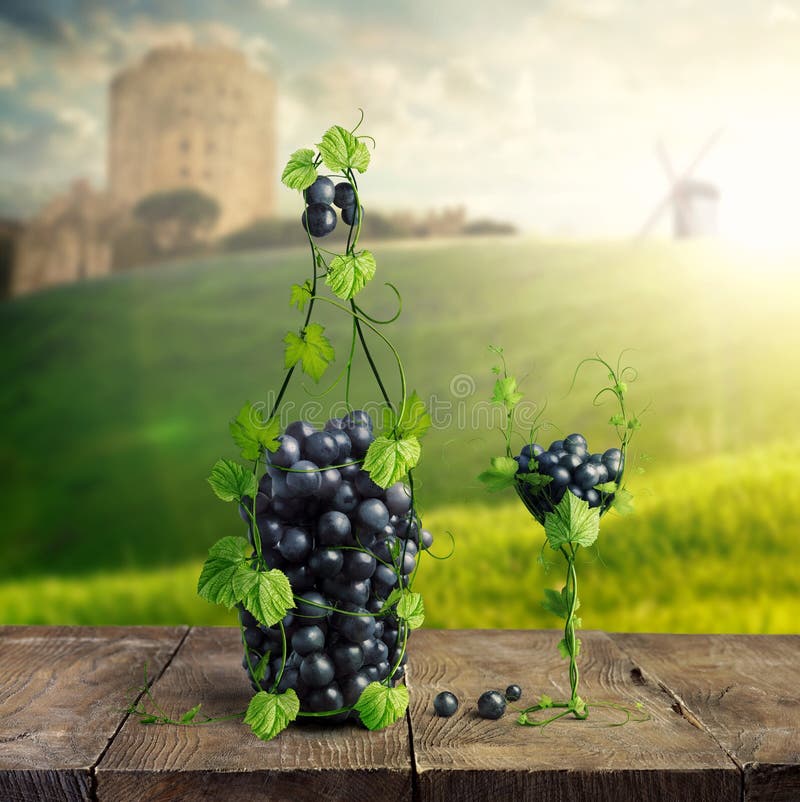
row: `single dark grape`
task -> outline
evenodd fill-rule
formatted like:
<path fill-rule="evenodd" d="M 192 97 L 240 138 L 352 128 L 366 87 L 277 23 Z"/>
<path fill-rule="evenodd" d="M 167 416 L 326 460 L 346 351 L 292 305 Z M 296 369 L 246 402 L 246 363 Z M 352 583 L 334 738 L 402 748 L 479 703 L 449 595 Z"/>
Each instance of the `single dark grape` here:
<path fill-rule="evenodd" d="M 351 525 L 348 516 L 342 512 L 335 510 L 331 510 L 322 514 L 318 520 L 317 527 L 317 539 L 320 544 L 330 546 L 338 545 L 340 546 L 345 544 L 351 532 Z"/>
<path fill-rule="evenodd" d="M 580 433 L 575 433 L 567 436 L 563 442 L 563 448 L 569 453 L 576 454 L 581 457 L 584 457 L 587 453 L 587 441 Z"/>
<path fill-rule="evenodd" d="M 316 464 L 308 460 L 300 460 L 292 465 L 286 476 L 286 480 L 287 488 L 295 495 L 299 497 L 311 496 L 319 492 L 321 484 L 320 473 Z"/>
<path fill-rule="evenodd" d="M 351 461 L 345 463 L 339 470 L 343 480 L 350 482 L 354 484 L 356 478 L 361 469 L 359 461 Z"/>
<path fill-rule="evenodd" d="M 371 416 L 365 410 L 353 410 L 345 415 L 342 419 L 343 427 L 345 430 L 350 427 L 356 425 L 367 426 L 371 432 L 373 428 L 373 422 Z"/>
<path fill-rule="evenodd" d="M 334 202 L 335 194 L 335 188 L 333 183 L 327 176 L 319 176 L 304 192 L 304 198 L 307 204 L 330 204 Z"/>
<path fill-rule="evenodd" d="M 529 460 L 533 457 L 535 457 L 543 453 L 544 451 L 543 447 L 536 443 L 524 445 L 520 452 L 520 456 L 526 456 Z"/>
<path fill-rule="evenodd" d="M 315 577 L 308 565 L 304 563 L 290 565 L 283 569 L 294 593 L 301 593 L 313 588 L 315 584 Z"/>
<path fill-rule="evenodd" d="M 376 559 L 371 555 L 362 551 L 344 551 L 342 572 L 346 578 L 353 580 L 358 580 L 369 579 L 375 572 L 377 565 Z"/>
<path fill-rule="evenodd" d="M 307 557 L 311 550 L 312 542 L 310 535 L 306 530 L 298 527 L 290 527 L 285 531 L 277 548 L 283 558 L 291 562 L 296 563 L 300 563 Z"/>
<path fill-rule="evenodd" d="M 621 450 L 617 448 L 612 448 L 605 451 L 602 457 L 602 461 L 608 471 L 608 481 L 616 481 L 623 468 L 623 459 Z"/>
<path fill-rule="evenodd" d="M 344 181 L 336 184 L 334 191 L 333 203 L 341 209 L 355 205 L 355 190 L 349 182 Z"/>
<path fill-rule="evenodd" d="M 424 550 L 429 549 L 433 543 L 433 537 L 432 533 L 427 530 L 423 529 L 421 533 L 420 540 L 420 548 Z"/>
<path fill-rule="evenodd" d="M 444 691 L 436 695 L 433 702 L 434 709 L 437 715 L 441 717 L 449 717 L 455 714 L 459 704 L 456 696 L 452 692 Z"/>
<path fill-rule="evenodd" d="M 387 488 L 384 494 L 384 502 L 391 515 L 404 516 L 409 512 L 411 505 L 411 498 L 410 489 L 402 482 L 397 482 Z"/>
<path fill-rule="evenodd" d="M 335 468 L 328 468 L 319 472 L 320 478 L 320 488 L 317 495 L 321 500 L 329 500 L 335 497 L 336 493 L 341 485 L 342 481 L 341 473 Z"/>
<path fill-rule="evenodd" d="M 333 646 L 330 652 L 336 671 L 336 676 L 347 676 L 352 674 L 359 670 L 364 663 L 364 655 L 360 644 L 346 641 L 340 641 Z"/>
<path fill-rule="evenodd" d="M 335 463 L 338 453 L 339 447 L 334 437 L 329 432 L 315 432 L 306 438 L 303 443 L 302 450 L 305 458 L 313 462 L 318 466 L 324 467 Z"/>
<path fill-rule="evenodd" d="M 355 479 L 355 487 L 358 493 L 364 498 L 378 498 L 384 495 L 384 489 L 375 483 L 371 478 L 368 472 L 361 469 Z"/>
<path fill-rule="evenodd" d="M 317 591 L 312 590 L 304 593 L 302 599 L 296 599 L 296 612 L 298 620 L 305 625 L 313 623 L 313 619 L 323 619 L 327 617 L 327 608 L 331 606 L 327 598 Z"/>
<path fill-rule="evenodd" d="M 332 433 L 338 430 L 342 430 L 343 423 L 342 419 L 337 417 L 338 418 L 332 418 L 327 421 L 324 426 L 324 431 Z"/>
<path fill-rule="evenodd" d="M 351 706 L 356 703 L 364 690 L 370 683 L 371 679 L 367 674 L 362 671 L 358 672 L 342 680 L 341 687 L 345 706 Z"/>
<path fill-rule="evenodd" d="M 377 498 L 368 498 L 360 503 L 356 511 L 356 515 L 358 522 L 368 530 L 374 532 L 382 529 L 389 523 L 389 513 L 384 503 Z"/>
<path fill-rule="evenodd" d="M 567 486 L 567 490 L 580 499 L 585 499 L 585 491 L 579 486 L 575 484 L 571 483 Z"/>
<path fill-rule="evenodd" d="M 518 465 L 517 473 L 529 473 L 529 463 L 530 461 L 528 457 L 523 455 L 520 455 L 513 458 L 517 461 Z"/>
<path fill-rule="evenodd" d="M 348 226 L 357 225 L 361 216 L 363 215 L 363 206 L 362 206 L 359 214 L 356 209 L 355 204 L 342 208 L 341 214 L 343 222 Z"/>
<path fill-rule="evenodd" d="M 305 438 L 316 432 L 315 426 L 306 421 L 298 420 L 290 423 L 286 428 L 286 434 L 292 436 L 297 442 L 300 448 L 302 448 Z"/>
<path fill-rule="evenodd" d="M 342 615 L 338 628 L 340 633 L 348 640 L 359 644 L 370 637 L 374 634 L 375 620 L 373 616 L 364 614 L 365 615 Z"/>
<path fill-rule="evenodd" d="M 273 465 L 287 468 L 300 459 L 300 446 L 296 438 L 289 434 L 278 435 L 278 440 L 280 444 L 279 448 L 275 451 L 267 452 L 268 462 Z"/>
<path fill-rule="evenodd" d="M 531 459 L 528 466 L 532 468 L 535 463 L 538 467 L 538 472 L 544 474 L 548 474 L 548 469 L 553 467 L 558 464 L 558 458 L 553 452 L 545 451 L 535 457 L 535 460 Z"/>
<path fill-rule="evenodd" d="M 314 652 L 305 656 L 300 666 L 300 677 L 310 686 L 314 688 L 318 688 L 329 684 L 334 678 L 335 674 L 335 670 L 333 662 L 327 655 L 322 652 Z"/>
<path fill-rule="evenodd" d="M 591 463 L 597 468 L 598 478 L 596 484 L 603 484 L 609 481 L 609 475 L 608 470 L 604 464 L 602 462 L 598 463 Z"/>
<path fill-rule="evenodd" d="M 391 664 L 387 661 L 383 661 L 375 665 L 375 667 L 377 670 L 378 677 L 378 681 L 382 681 L 388 677 L 391 670 Z"/>
<path fill-rule="evenodd" d="M 342 568 L 344 560 L 343 552 L 340 550 L 325 548 L 318 548 L 313 551 L 310 556 L 308 561 L 308 565 L 311 571 L 316 577 L 323 578 L 331 578 L 339 574 Z"/>
<path fill-rule="evenodd" d="M 277 691 L 283 693 L 290 688 L 296 688 L 299 680 L 299 670 L 296 668 L 291 668 L 285 667 L 281 679 L 277 686 Z"/>
<path fill-rule="evenodd" d="M 363 457 L 366 453 L 373 438 L 372 429 L 362 424 L 360 425 L 353 425 L 348 427 L 344 430 L 350 439 L 352 446 L 351 455 L 357 458 Z"/>
<path fill-rule="evenodd" d="M 308 705 L 312 711 L 318 712 L 338 710 L 344 706 L 344 701 L 342 693 L 337 684 L 334 682 L 327 685 L 323 688 L 318 688 L 311 692 L 308 697 Z"/>
<path fill-rule="evenodd" d="M 398 629 L 394 628 L 386 628 L 385 626 L 382 639 L 390 649 L 397 644 L 399 634 Z"/>
<path fill-rule="evenodd" d="M 291 642 L 292 649 L 301 656 L 305 656 L 313 652 L 323 650 L 325 645 L 325 635 L 320 627 L 313 625 L 301 627 L 292 635 Z"/>
<path fill-rule="evenodd" d="M 560 458 L 558 464 L 566 468 L 569 472 L 573 472 L 584 463 L 579 455 L 572 453 L 567 453 Z"/>
<path fill-rule="evenodd" d="M 361 645 L 364 657 L 364 663 L 370 665 L 376 665 L 388 659 L 389 651 L 388 646 L 381 640 L 375 637 L 373 637 L 364 641 Z"/>
<path fill-rule="evenodd" d="M 599 492 L 593 488 L 590 488 L 585 491 L 584 499 L 588 502 L 590 508 L 594 508 L 600 506 L 601 501 L 601 497 Z"/>
<path fill-rule="evenodd" d="M 573 475 L 574 483 L 585 490 L 592 488 L 600 482 L 600 466 L 590 463 L 585 463 L 576 468 Z"/>
<path fill-rule="evenodd" d="M 565 486 L 571 482 L 571 473 L 567 468 L 557 463 L 557 465 L 550 467 L 547 472 L 552 478 L 552 482 L 551 485 L 557 485 Z"/>
<path fill-rule="evenodd" d="M 388 567 L 382 564 L 378 564 L 372 577 L 372 584 L 374 589 L 382 596 L 387 596 L 397 583 L 397 577 L 394 571 Z"/>
<path fill-rule="evenodd" d="M 345 432 L 341 429 L 338 429 L 331 432 L 330 433 L 337 445 L 337 453 L 335 459 L 336 464 L 344 463 L 349 457 L 351 453 L 352 447 L 351 441 Z"/>
<path fill-rule="evenodd" d="M 284 525 L 278 518 L 273 515 L 264 515 L 256 517 L 256 521 L 261 540 L 262 548 L 276 546 L 280 540 L 284 532 Z"/>
<path fill-rule="evenodd" d="M 478 711 L 478 715 L 483 718 L 495 720 L 500 718 L 505 713 L 506 703 L 505 697 L 498 691 L 494 690 L 490 690 L 484 692 L 479 698 L 477 703 Z"/>
<path fill-rule="evenodd" d="M 311 203 L 302 214 L 301 219 L 301 224 L 304 230 L 307 230 L 313 237 L 323 237 L 328 235 L 335 229 L 337 220 L 335 212 L 328 204 L 322 203 Z"/>
<path fill-rule="evenodd" d="M 549 452 L 557 453 L 564 450 L 564 440 L 559 439 L 552 442 L 549 447 Z"/>
<path fill-rule="evenodd" d="M 346 514 L 351 512 L 357 507 L 359 500 L 352 483 L 343 480 L 330 503 L 332 509 Z"/>
<path fill-rule="evenodd" d="M 521 698 L 522 692 L 520 686 L 516 684 L 512 684 L 507 687 L 505 693 L 505 697 L 507 701 L 517 701 Z"/>

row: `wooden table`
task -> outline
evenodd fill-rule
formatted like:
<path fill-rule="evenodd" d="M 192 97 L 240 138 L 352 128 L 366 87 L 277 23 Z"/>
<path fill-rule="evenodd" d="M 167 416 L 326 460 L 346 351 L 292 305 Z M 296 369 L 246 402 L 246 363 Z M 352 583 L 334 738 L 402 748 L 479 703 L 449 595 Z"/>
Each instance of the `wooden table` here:
<path fill-rule="evenodd" d="M 0 802 L 67 800 L 265 800 L 282 801 L 507 800 L 607 800 L 638 801 L 800 800 L 800 636 L 702 636 L 582 633 L 582 695 L 590 700 L 643 702 L 653 718 L 648 722 L 617 727 L 605 726 L 614 719 L 597 709 L 587 722 L 567 718 L 543 730 L 518 726 L 511 712 L 498 721 L 481 720 L 475 713 L 475 702 L 482 690 L 518 682 L 529 705 L 538 694 L 565 696 L 565 664 L 555 653 L 556 631 L 419 631 L 411 638 L 409 680 L 412 701 L 406 721 L 374 734 L 354 726 L 294 725 L 272 742 L 259 742 L 239 719 L 200 727 L 145 726 L 123 713 L 148 661 L 155 697 L 169 712 L 180 712 L 201 701 L 205 714 L 218 715 L 244 710 L 251 693 L 242 668 L 238 630 L 231 628 L 0 627 Z M 456 693 L 462 703 L 455 717 L 441 720 L 431 713 L 434 694 L 446 688 Z"/>

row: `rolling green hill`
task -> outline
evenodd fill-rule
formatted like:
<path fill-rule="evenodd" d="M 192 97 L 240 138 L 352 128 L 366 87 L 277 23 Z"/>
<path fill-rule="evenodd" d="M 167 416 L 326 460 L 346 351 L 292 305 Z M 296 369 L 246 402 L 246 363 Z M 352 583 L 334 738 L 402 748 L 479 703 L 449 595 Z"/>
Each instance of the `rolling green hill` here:
<path fill-rule="evenodd" d="M 800 468 L 793 455 L 799 442 L 800 330 L 796 318 L 800 281 L 793 264 L 697 245 L 570 245 L 519 240 L 463 241 L 379 246 L 377 280 L 364 293 L 364 306 L 377 317 L 393 313 L 393 298 L 380 282 L 393 281 L 404 296 L 404 312 L 389 332 L 404 358 L 411 385 L 432 402 L 439 426 L 427 435 L 419 485 L 422 508 L 435 526 L 452 529 L 460 548 L 451 563 L 429 565 L 422 579 L 432 600 L 431 622 L 471 623 L 456 611 L 459 594 L 479 583 L 484 606 L 504 576 L 518 526 L 532 527 L 517 504 L 487 496 L 475 479 L 490 454 L 500 452 L 500 435 L 488 428 L 491 356 L 486 345 L 502 343 L 529 399 L 548 401 L 547 416 L 559 431 L 583 430 L 596 451 L 613 444 L 607 409 L 592 408 L 593 390 L 605 376 L 586 372 L 567 396 L 574 365 L 595 350 L 612 357 L 628 346 L 641 378 L 630 390 L 635 405 L 653 403 L 638 438 L 639 462 L 649 471 L 632 486 L 647 492 L 639 517 L 614 524 L 615 539 L 632 527 L 636 533 L 636 567 L 609 558 L 591 591 L 604 600 L 603 626 L 635 626 L 615 595 L 601 596 L 625 575 L 643 600 L 664 549 L 687 571 L 696 594 L 730 588 L 725 577 L 732 571 L 752 630 L 788 627 L 783 615 L 771 618 L 763 581 L 786 575 L 791 558 L 797 564 L 800 528 L 794 521 Z M 233 454 L 226 423 L 245 399 L 262 399 L 281 382 L 282 335 L 301 321 L 288 306 L 288 287 L 308 276 L 306 252 L 290 251 L 227 256 L 133 272 L 112 279 L 53 290 L 0 306 L 0 509 L 0 621 L 37 617 L 19 598 L 57 588 L 139 588 L 127 610 L 141 610 L 140 621 L 174 620 L 154 593 L 189 573 L 213 540 L 239 528 L 235 512 L 216 502 L 203 480 L 216 457 Z M 715 520 L 726 534 L 741 529 L 741 541 L 727 564 L 724 552 L 708 575 L 698 576 L 708 535 Z M 106 621 L 128 613 L 90 598 L 82 605 L 52 609 L 48 620 Z M 298 385 L 290 398 L 307 417 L 325 420 L 340 388 L 314 402 Z M 348 348 L 347 320 L 332 310 L 321 310 L 340 355 Z M 527 608 L 500 605 L 480 623 L 521 625 Z M 358 363 L 354 397 L 360 404 L 378 398 L 365 364 Z M 216 613 L 199 601 L 187 602 L 186 618 L 211 621 Z M 710 627 L 709 618 L 684 612 L 685 626 Z M 741 490 L 758 464 L 758 492 Z M 690 489 L 694 516 L 677 519 Z M 670 628 L 669 615 L 651 615 L 652 628 Z M 769 549 L 763 549 L 766 520 L 774 522 Z M 488 560 L 487 541 L 504 558 Z M 533 576 L 518 590 L 527 601 Z"/>

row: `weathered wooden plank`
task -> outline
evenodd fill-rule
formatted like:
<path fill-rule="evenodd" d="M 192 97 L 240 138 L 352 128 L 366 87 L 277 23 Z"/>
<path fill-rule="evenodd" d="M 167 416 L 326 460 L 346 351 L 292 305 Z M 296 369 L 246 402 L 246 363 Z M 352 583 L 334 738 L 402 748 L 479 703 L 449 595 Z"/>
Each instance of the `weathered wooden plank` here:
<path fill-rule="evenodd" d="M 143 665 L 147 660 L 152 674 L 160 671 L 175 651 L 187 628 L 125 627 L 0 627 L 0 798 L 5 802 L 41 802 L 90 799 L 92 783 L 91 770 L 124 718 L 123 710 L 131 699 L 130 687 L 141 684 Z"/>
<path fill-rule="evenodd" d="M 97 799 L 118 802 L 146 800 L 223 799 L 227 802 L 258 799 L 293 802 L 348 800 L 368 798 L 390 801 L 411 799 L 412 779 L 408 728 L 405 721 L 381 732 L 371 733 L 354 725 L 294 725 L 270 742 L 259 741 L 239 719 L 196 727 L 145 726 L 129 718 L 97 768 Z M 168 711 L 182 712 L 200 701 L 206 715 L 225 715 L 245 710 L 252 693 L 241 666 L 240 632 L 233 628 L 194 628 L 153 691 L 156 700 Z"/>
<path fill-rule="evenodd" d="M 644 702 L 653 719 L 649 722 L 616 727 L 603 726 L 614 719 L 597 710 L 589 721 L 563 720 L 543 730 L 519 726 L 511 710 L 500 721 L 481 720 L 476 713 L 476 699 L 485 690 L 517 682 L 524 688 L 521 703 L 532 704 L 541 692 L 560 699 L 568 695 L 566 664 L 554 650 L 560 635 L 553 631 L 447 631 L 425 630 L 415 634 L 411 649 L 412 700 L 410 710 L 420 802 L 431 800 L 513 800 L 517 802 L 632 800 L 654 802 L 737 800 L 741 793 L 741 772 L 712 738 L 671 709 L 671 700 L 657 688 L 638 684 L 634 665 L 603 632 L 582 632 L 581 675 L 582 697 L 591 701 Z M 446 720 L 433 715 L 432 701 L 436 693 L 449 688 L 462 700 L 458 713 Z"/>
<path fill-rule="evenodd" d="M 744 769 L 745 800 L 755 802 L 798 802 L 800 796 L 800 636 L 613 634 L 612 638 L 641 668 L 645 678 L 663 684 L 675 695 L 677 703 L 700 722 Z"/>

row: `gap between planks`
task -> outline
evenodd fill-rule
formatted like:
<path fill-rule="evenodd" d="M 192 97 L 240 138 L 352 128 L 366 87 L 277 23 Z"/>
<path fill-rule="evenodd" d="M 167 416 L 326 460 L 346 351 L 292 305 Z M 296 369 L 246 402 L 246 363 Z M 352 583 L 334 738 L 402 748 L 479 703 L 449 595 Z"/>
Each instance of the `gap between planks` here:
<path fill-rule="evenodd" d="M 96 769 L 112 745 L 114 741 L 131 714 L 130 712 L 125 712 L 102 750 L 89 769 L 89 802 L 97 802 L 97 776 Z M 158 674 L 150 679 L 145 688 L 151 689 L 163 675 L 182 647 L 187 637 L 194 627 L 188 626 L 171 654 L 165 662 Z M 145 694 L 147 690 L 143 689 L 135 698 L 132 706 L 136 706 Z"/>

